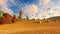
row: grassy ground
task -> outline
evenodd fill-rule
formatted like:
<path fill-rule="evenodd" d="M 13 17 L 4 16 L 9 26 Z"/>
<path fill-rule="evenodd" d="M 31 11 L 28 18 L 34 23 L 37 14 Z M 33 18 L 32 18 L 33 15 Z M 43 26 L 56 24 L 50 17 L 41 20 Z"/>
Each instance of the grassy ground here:
<path fill-rule="evenodd" d="M 38 21 L 30 20 L 21 20 L 19 21 L 15 22 L 17 23 L 12 24 L 8 24 L 0 25 L 0 34 L 60 34 L 60 22 L 59 24 L 60 21 L 54 22 L 55 21 L 48 23 L 44 22 L 40 23 L 36 23 L 39 21 L 37 20 Z"/>

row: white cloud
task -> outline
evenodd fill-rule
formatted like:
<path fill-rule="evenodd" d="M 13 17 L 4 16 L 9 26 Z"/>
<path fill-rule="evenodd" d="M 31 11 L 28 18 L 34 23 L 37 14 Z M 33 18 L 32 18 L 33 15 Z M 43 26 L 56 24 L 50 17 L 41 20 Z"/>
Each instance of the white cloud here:
<path fill-rule="evenodd" d="M 0 3 L 1 5 L 5 5 L 6 1 L 7 0 L 0 0 Z"/>
<path fill-rule="evenodd" d="M 52 7 L 49 11 L 45 12 L 44 16 L 45 14 L 46 17 L 45 18 L 55 17 L 56 16 L 60 16 L 60 10 L 57 9 L 60 9 L 59 6 L 55 6 L 57 7 Z M 49 15 L 50 12 L 51 15 Z M 56 9 L 58 10 L 55 10 Z"/>
<path fill-rule="evenodd" d="M 56 16 L 60 16 L 60 6 L 59 2 L 56 4 L 57 3 L 50 0 L 40 0 L 39 8 L 40 6 L 39 10 L 40 14 L 37 15 L 41 15 L 39 17 L 41 18 L 46 17 L 44 18 L 48 18 Z M 57 1 L 58 0 L 56 0 L 56 1 Z"/>
<path fill-rule="evenodd" d="M 13 14 L 12 10 L 7 8 L 8 7 L 4 7 L 1 9 L 3 12 L 4 13 L 9 13 L 11 16 Z"/>
<path fill-rule="evenodd" d="M 8 8 L 7 7 L 7 0 L 0 0 L 0 4 L 2 8 L 0 9 L 5 13 L 9 13 L 11 16 L 13 14 L 12 10 Z"/>
<path fill-rule="evenodd" d="M 44 0 L 43 4 L 46 4 L 50 2 L 50 0 Z"/>
<path fill-rule="evenodd" d="M 35 15 L 38 11 L 38 7 L 37 6 L 33 4 L 34 5 L 28 5 L 23 9 L 22 10 L 24 14 L 28 14 L 29 16 L 29 18 L 35 18 Z"/>

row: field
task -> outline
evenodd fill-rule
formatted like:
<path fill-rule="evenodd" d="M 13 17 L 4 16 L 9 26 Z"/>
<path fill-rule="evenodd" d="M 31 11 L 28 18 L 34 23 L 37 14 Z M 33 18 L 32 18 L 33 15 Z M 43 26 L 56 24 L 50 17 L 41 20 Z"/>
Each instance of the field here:
<path fill-rule="evenodd" d="M 41 21 L 42 20 L 37 21 L 39 20 L 21 20 L 19 21 L 15 22 L 17 23 L 10 24 L 6 24 L 0 25 L 0 34 L 60 34 L 60 21 L 55 21 L 57 22 L 51 21 L 52 22 L 48 21 L 50 22 L 48 23 L 44 21 L 45 22 L 42 21 L 41 23 L 37 23 Z"/>

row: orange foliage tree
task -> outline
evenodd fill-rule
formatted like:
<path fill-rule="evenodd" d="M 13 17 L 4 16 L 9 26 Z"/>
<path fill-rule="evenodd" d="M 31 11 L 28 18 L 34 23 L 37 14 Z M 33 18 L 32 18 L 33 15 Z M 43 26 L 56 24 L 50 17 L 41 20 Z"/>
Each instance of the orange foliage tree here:
<path fill-rule="evenodd" d="M 14 14 L 13 18 L 10 14 L 6 13 L 3 13 L 3 16 L 0 20 L 0 24 L 6 24 L 15 23 L 16 21 L 16 16 Z"/>
<path fill-rule="evenodd" d="M 12 18 L 13 18 L 10 14 L 6 13 L 3 13 L 3 16 L 1 22 L 3 24 L 12 23 Z"/>
<path fill-rule="evenodd" d="M 14 14 L 12 21 L 14 24 L 16 21 L 16 16 Z"/>

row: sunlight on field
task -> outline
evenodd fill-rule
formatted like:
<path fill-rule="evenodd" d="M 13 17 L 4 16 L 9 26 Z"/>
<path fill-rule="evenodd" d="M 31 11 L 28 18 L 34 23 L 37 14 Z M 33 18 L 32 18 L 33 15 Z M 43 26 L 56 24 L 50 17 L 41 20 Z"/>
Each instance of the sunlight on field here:
<path fill-rule="evenodd" d="M 59 22 L 51 23 L 34 23 L 38 21 L 30 20 L 22 20 L 20 21 L 15 22 L 17 23 L 11 24 L 6 24 L 0 25 L 0 34 L 60 34 L 60 23 Z"/>

